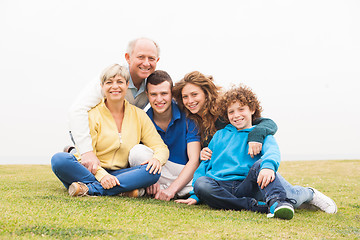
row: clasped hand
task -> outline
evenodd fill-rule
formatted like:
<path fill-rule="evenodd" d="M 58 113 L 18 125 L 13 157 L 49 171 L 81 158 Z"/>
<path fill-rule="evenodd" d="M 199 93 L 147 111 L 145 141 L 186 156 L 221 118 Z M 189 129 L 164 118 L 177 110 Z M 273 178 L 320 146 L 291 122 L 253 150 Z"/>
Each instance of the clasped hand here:
<path fill-rule="evenodd" d="M 109 174 L 105 176 L 101 179 L 100 184 L 101 182 L 101 184 L 104 189 L 110 189 L 116 186 L 116 185 L 120 185 L 120 183 L 118 179 L 114 176 L 110 174 Z"/>

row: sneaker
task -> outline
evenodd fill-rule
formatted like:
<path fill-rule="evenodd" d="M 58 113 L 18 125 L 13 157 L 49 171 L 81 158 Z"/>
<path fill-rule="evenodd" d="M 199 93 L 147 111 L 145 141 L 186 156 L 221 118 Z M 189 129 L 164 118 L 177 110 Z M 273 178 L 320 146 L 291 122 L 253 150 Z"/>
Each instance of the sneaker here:
<path fill-rule="evenodd" d="M 76 148 L 73 146 L 68 145 L 64 147 L 63 152 L 70 153 L 71 154 L 75 154 L 76 152 Z"/>
<path fill-rule="evenodd" d="M 76 149 L 72 146 L 68 145 L 63 148 L 63 152 L 69 153 L 74 149 Z"/>
<path fill-rule="evenodd" d="M 312 200 L 307 203 L 311 205 L 312 205 L 323 211 L 327 213 L 333 214 L 337 212 L 337 206 L 335 202 L 333 200 L 322 193 L 315 189 L 310 187 L 310 189 L 314 192 Z"/>
<path fill-rule="evenodd" d="M 135 189 L 131 191 L 121 193 L 120 196 L 123 196 L 135 198 L 141 197 L 145 195 L 145 189 L 143 188 L 139 188 L 141 189 Z"/>
<path fill-rule="evenodd" d="M 251 202 L 251 210 L 256 212 L 263 213 L 267 213 L 269 208 L 267 204 L 267 203 L 260 201 L 255 200 L 257 199 L 252 199 Z"/>
<path fill-rule="evenodd" d="M 272 204 L 269 209 L 270 212 L 267 215 L 268 218 L 278 218 L 288 220 L 292 219 L 294 215 L 294 209 L 292 205 L 290 203 L 278 200 Z"/>
<path fill-rule="evenodd" d="M 89 190 L 85 183 L 79 182 L 73 182 L 69 187 L 68 191 L 70 196 L 75 196 L 73 197 L 80 196 L 78 197 L 84 196 L 88 196 L 88 192 Z"/>

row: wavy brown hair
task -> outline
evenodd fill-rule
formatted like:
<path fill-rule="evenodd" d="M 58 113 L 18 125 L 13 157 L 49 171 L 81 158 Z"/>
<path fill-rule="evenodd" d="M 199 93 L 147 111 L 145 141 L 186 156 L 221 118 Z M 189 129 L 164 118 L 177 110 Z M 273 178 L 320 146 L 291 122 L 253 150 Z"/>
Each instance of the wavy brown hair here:
<path fill-rule="evenodd" d="M 238 101 L 241 105 L 247 105 L 251 111 L 254 111 L 254 114 L 252 116 L 252 121 L 253 123 L 256 119 L 261 117 L 262 108 L 260 104 L 260 102 L 255 94 L 250 88 L 242 84 L 241 83 L 238 87 L 234 86 L 229 90 L 224 93 L 219 102 L 219 115 L 223 117 L 227 122 L 229 122 L 227 114 L 228 107 L 232 104 Z"/>
<path fill-rule="evenodd" d="M 198 71 L 194 71 L 185 75 L 180 81 L 175 83 L 173 90 L 173 96 L 177 102 L 180 108 L 185 112 L 188 117 L 194 120 L 199 128 L 202 141 L 206 140 L 207 136 L 210 135 L 212 136 L 216 131 L 215 122 L 218 116 L 217 101 L 220 94 L 220 87 L 217 87 L 214 83 L 213 76 L 206 76 Z M 182 98 L 182 91 L 186 84 L 189 83 L 193 84 L 201 88 L 205 95 L 205 103 L 203 107 L 201 115 L 192 113 L 184 106 Z"/>

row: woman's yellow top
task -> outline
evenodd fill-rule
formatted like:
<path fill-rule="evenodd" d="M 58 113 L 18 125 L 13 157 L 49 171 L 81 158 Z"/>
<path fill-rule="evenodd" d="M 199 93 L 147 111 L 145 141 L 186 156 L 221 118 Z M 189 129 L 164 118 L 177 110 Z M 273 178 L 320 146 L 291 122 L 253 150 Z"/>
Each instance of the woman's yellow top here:
<path fill-rule="evenodd" d="M 119 133 L 114 119 L 110 111 L 105 105 L 105 101 L 103 98 L 102 102 L 88 112 L 89 116 L 89 120 L 90 134 L 92 138 L 92 146 L 96 155 L 101 163 L 101 167 L 98 168 L 95 178 L 99 181 L 106 175 L 108 174 L 105 169 L 115 170 L 129 167 L 128 166 L 128 158 L 130 150 L 137 144 L 142 143 L 152 149 L 154 153 L 153 157 L 160 161 L 161 165 L 164 165 L 168 159 L 169 155 L 169 151 L 167 147 L 156 130 L 154 125 L 146 113 L 142 110 L 130 104 L 126 99 L 124 105 L 124 116 L 121 129 L 121 133 Z"/>

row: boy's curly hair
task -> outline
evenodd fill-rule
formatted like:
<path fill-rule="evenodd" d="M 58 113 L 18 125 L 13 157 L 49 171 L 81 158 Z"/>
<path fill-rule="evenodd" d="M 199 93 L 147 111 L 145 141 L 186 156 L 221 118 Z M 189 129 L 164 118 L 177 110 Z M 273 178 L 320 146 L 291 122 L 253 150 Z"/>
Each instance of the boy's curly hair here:
<path fill-rule="evenodd" d="M 225 93 L 221 98 L 219 102 L 219 115 L 223 117 L 223 119 L 229 122 L 227 115 L 227 111 L 229 106 L 234 103 L 238 101 L 239 101 L 241 105 L 247 105 L 251 111 L 255 111 L 253 115 L 252 116 L 252 123 L 256 119 L 261 117 L 262 108 L 259 101 L 256 96 L 249 87 L 246 86 L 242 84 L 241 83 L 238 87 L 234 86 L 229 90 L 225 92 Z"/>

